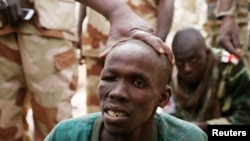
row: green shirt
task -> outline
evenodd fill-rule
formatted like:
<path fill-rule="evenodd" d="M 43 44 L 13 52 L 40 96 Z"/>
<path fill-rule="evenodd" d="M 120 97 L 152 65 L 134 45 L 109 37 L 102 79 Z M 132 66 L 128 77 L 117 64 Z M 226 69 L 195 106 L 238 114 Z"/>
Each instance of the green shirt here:
<path fill-rule="evenodd" d="M 45 141 L 98 141 L 102 122 L 101 115 L 100 113 L 94 113 L 84 116 L 65 120 L 56 125 L 55 127 L 45 139 Z M 155 125 L 156 129 L 155 134 L 155 141 L 184 141 L 182 140 L 189 141 L 208 141 L 207 136 L 201 129 L 194 125 L 190 123 L 185 121 L 163 113 L 157 113 L 155 117 Z"/>

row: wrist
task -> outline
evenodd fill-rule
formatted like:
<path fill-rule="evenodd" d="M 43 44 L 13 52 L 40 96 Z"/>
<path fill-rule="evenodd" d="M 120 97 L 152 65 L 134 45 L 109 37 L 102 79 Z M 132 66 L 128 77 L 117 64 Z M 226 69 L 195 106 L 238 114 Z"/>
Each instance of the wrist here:
<path fill-rule="evenodd" d="M 114 7 L 114 8 L 109 11 L 106 17 L 111 23 L 115 20 L 119 20 L 121 17 L 126 17 L 126 15 L 130 15 L 131 16 L 130 12 L 131 13 L 133 13 L 131 9 L 128 9 L 130 8 L 126 5 L 128 4 L 120 4 Z M 123 18 L 125 19 L 127 18 Z"/>
<path fill-rule="evenodd" d="M 222 3 L 222 2 L 219 4 L 217 3 L 216 17 L 219 19 L 223 19 L 225 17 L 229 16 L 234 17 L 236 16 L 237 6 L 237 2 L 233 1 L 231 2 L 233 3 L 228 4 L 230 3 Z M 226 7 L 223 7 L 224 6 Z"/>
<path fill-rule="evenodd" d="M 235 20 L 235 16 L 233 15 L 224 15 L 226 16 L 222 16 L 221 19 L 223 23 L 226 22 L 232 21 Z"/>

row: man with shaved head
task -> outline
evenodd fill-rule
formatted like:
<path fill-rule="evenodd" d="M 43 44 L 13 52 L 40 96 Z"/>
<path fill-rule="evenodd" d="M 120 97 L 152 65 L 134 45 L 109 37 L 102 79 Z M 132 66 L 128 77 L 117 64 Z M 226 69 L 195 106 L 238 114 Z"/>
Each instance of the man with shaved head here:
<path fill-rule="evenodd" d="M 173 96 L 176 102 L 176 111 L 173 115 L 196 124 L 206 132 L 207 130 L 207 125 L 212 124 L 250 124 L 250 81 L 249 81 L 244 63 L 235 56 L 229 53 L 224 50 L 215 48 L 211 49 L 206 46 L 204 38 L 199 31 L 193 28 L 186 28 L 177 32 L 173 39 L 172 48 L 175 59 L 175 65 L 172 76 Z"/>
<path fill-rule="evenodd" d="M 107 54 L 98 87 L 98 94 L 102 111 L 101 113 L 93 113 L 82 117 L 66 120 L 58 124 L 48 136 L 45 140 L 48 141 L 104 141 L 164 141 L 168 140 L 179 141 L 207 141 L 207 137 L 205 133 L 196 126 L 188 122 L 166 114 L 156 113 L 157 107 L 164 107 L 168 102 L 169 98 L 171 95 L 171 89 L 168 85 L 171 75 L 172 66 L 166 56 L 158 54 L 154 49 L 144 42 L 139 40 L 129 40 L 120 43 L 117 45 Z"/>

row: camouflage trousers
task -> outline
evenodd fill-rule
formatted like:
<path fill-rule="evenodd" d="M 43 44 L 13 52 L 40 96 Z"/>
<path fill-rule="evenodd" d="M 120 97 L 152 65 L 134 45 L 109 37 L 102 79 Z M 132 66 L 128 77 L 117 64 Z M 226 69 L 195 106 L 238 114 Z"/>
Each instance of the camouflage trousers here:
<path fill-rule="evenodd" d="M 99 112 L 100 110 L 100 106 L 97 91 L 98 83 L 100 79 L 100 74 L 104 64 L 103 63 L 98 57 L 89 57 L 87 56 L 85 57 L 86 69 L 87 67 L 86 72 L 86 93 L 87 91 L 86 101 L 87 113 Z"/>
<path fill-rule="evenodd" d="M 77 84 L 78 62 L 76 58 L 75 48 L 72 42 L 67 40 L 41 37 L 36 35 L 24 34 L 19 33 L 17 34 L 10 34 L 0 37 L 0 115 L 0 141 L 18 141 L 29 140 L 25 135 L 29 128 L 25 117 L 27 113 L 27 105 L 32 109 L 33 113 L 34 133 L 33 138 L 37 141 L 42 141 L 44 138 L 59 121 L 72 117 L 71 99 L 76 90 Z"/>

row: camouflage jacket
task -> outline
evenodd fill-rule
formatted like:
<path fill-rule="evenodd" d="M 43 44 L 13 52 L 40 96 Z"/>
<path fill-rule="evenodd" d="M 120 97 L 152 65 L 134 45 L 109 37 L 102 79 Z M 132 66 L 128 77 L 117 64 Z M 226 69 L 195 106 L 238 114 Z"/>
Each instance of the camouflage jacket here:
<path fill-rule="evenodd" d="M 73 41 L 77 41 L 77 33 L 76 35 L 77 27 L 77 22 L 75 14 L 75 4 L 76 4 L 75 0 L 22 0 L 25 4 L 25 8 L 30 8 L 35 10 L 35 13 L 31 20 L 27 21 L 22 21 L 22 22 L 18 28 L 15 28 L 7 24 L 7 25 L 0 29 L 0 35 L 3 35 L 14 32 L 20 32 L 29 34 L 33 34 L 50 37 L 61 38 L 68 39 Z M 1 17 L 0 20 L 1 22 Z"/>
<path fill-rule="evenodd" d="M 219 71 L 212 71 L 218 74 L 211 74 L 211 77 L 215 75 L 219 76 L 218 82 L 218 86 L 216 91 L 219 99 L 220 117 L 218 118 L 210 119 L 206 121 L 209 124 L 250 124 L 250 81 L 247 74 L 246 68 L 241 60 L 237 64 L 237 60 L 234 65 L 230 60 L 228 54 L 224 54 L 222 49 L 213 48 L 213 51 L 219 60 L 219 65 L 213 69 L 217 69 Z M 183 110 L 177 104 L 176 112 L 172 114 L 180 118 L 185 119 L 183 114 Z M 204 99 L 204 101 L 198 103 L 201 104 L 196 107 L 202 107 L 207 99 Z M 211 91 L 207 89 L 202 95 L 209 95 L 209 91 Z M 191 112 L 185 111 L 186 114 Z M 210 112 L 205 114 L 211 114 Z M 193 113 L 197 115 L 197 113 Z M 174 94 L 174 89 L 173 92 Z"/>

